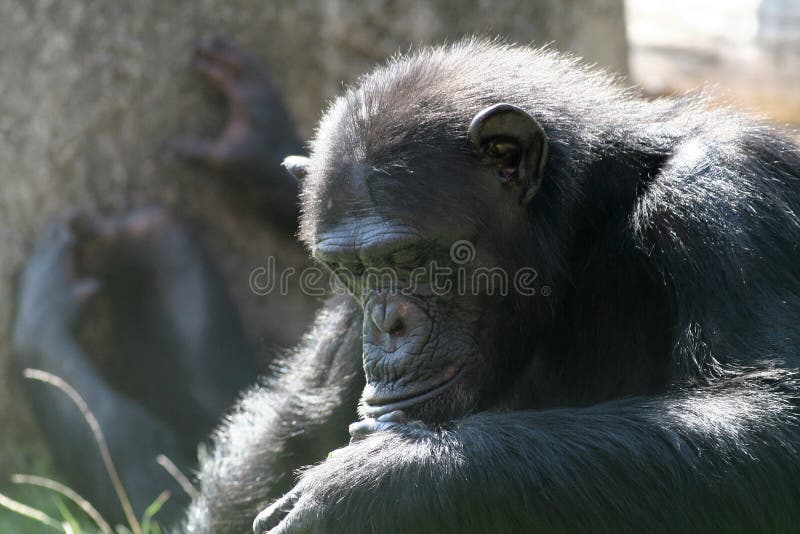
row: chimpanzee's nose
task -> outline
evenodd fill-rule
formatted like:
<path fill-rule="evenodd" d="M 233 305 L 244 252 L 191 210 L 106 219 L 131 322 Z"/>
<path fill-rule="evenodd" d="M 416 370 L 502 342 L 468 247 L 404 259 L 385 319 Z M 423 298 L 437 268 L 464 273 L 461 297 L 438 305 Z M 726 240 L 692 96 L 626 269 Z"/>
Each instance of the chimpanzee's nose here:
<path fill-rule="evenodd" d="M 384 351 L 394 353 L 402 346 L 408 350 L 419 350 L 426 342 L 431 325 L 427 312 L 416 299 L 398 294 L 377 294 L 370 299 L 365 309 L 364 332 L 364 342 L 372 345 Z"/>
<path fill-rule="evenodd" d="M 373 323 L 379 331 L 390 336 L 397 337 L 402 337 L 405 333 L 404 309 L 408 306 L 390 297 L 388 298 L 379 298 L 372 307 L 370 314 Z"/>

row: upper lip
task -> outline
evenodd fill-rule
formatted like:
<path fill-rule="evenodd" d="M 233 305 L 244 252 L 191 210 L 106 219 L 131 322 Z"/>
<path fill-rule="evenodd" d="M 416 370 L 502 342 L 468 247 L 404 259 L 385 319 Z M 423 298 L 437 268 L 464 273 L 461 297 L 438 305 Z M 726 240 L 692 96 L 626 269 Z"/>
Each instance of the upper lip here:
<path fill-rule="evenodd" d="M 454 384 L 461 376 L 463 371 L 463 367 L 450 378 L 435 386 L 419 393 L 413 392 L 394 401 L 395 397 L 391 397 L 382 399 L 378 398 L 372 399 L 364 403 L 364 411 L 367 416 L 374 418 L 393 411 L 403 409 L 408 407 L 425 401 L 435 397 L 442 393 Z"/>

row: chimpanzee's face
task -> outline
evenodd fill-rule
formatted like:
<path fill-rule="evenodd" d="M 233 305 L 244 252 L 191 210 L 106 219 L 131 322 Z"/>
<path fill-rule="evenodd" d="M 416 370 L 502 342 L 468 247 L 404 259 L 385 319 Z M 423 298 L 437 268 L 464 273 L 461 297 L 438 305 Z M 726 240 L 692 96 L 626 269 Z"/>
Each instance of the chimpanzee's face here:
<path fill-rule="evenodd" d="M 363 306 L 363 362 L 367 384 L 362 397 L 362 415 L 375 417 L 401 408 L 415 418 L 431 422 L 449 420 L 472 410 L 491 381 L 502 345 L 501 332 L 514 318 L 507 298 L 508 288 L 494 286 L 513 269 L 503 236 L 522 223 L 525 211 L 520 205 L 521 188 L 511 182 L 523 156 L 520 144 L 511 133 L 470 142 L 465 125 L 463 137 L 439 143 L 407 142 L 375 148 L 376 144 L 355 135 L 341 135 L 342 142 L 304 162 L 305 185 L 302 233 L 314 257 L 332 270 L 349 293 Z"/>
<path fill-rule="evenodd" d="M 477 260 L 477 242 L 465 218 L 454 212 L 442 218 L 438 228 L 429 225 L 425 200 L 421 199 L 416 208 L 407 209 L 377 200 L 391 197 L 391 187 L 409 176 L 380 172 L 361 163 L 346 167 L 333 181 L 324 209 L 320 210 L 314 230 L 313 256 L 331 269 L 345 288 L 363 307 L 363 361 L 367 384 L 362 399 L 362 413 L 374 417 L 397 409 L 415 407 L 415 415 L 429 419 L 448 418 L 453 410 L 467 411 L 473 397 L 464 393 L 476 390 L 469 379 L 481 366 L 480 332 L 482 323 L 481 298 L 466 291 L 459 295 L 457 268 L 471 269 Z M 451 244 L 463 242 L 464 253 L 471 256 L 460 266 L 451 256 Z M 438 193 L 431 189 L 427 201 Z M 379 193 L 382 183 L 388 187 Z"/>

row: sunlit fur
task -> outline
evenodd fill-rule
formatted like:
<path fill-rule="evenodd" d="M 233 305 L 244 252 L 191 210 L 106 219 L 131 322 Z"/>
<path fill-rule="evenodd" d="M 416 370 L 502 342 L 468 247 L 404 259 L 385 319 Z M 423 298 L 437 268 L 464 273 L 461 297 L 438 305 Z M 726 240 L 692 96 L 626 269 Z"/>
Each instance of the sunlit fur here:
<path fill-rule="evenodd" d="M 295 528 L 316 532 L 365 532 L 762 531 L 788 531 L 800 525 L 800 478 L 797 370 L 800 340 L 800 151 L 782 134 L 756 120 L 725 109 L 711 109 L 700 97 L 647 101 L 555 53 L 469 39 L 453 46 L 427 49 L 394 60 L 358 82 L 326 111 L 311 147 L 312 167 L 304 189 L 301 237 L 311 246 L 331 186 L 332 169 L 346 161 L 363 161 L 389 172 L 418 164 L 422 154 L 453 162 L 452 169 L 468 169 L 467 125 L 478 110 L 501 101 L 520 106 L 539 121 L 551 140 L 542 188 L 529 207 L 527 225 L 504 237 L 510 264 L 534 265 L 553 287 L 553 298 L 538 306 L 517 298 L 509 307 L 516 321 L 495 333 L 506 367 L 497 370 L 495 389 L 480 391 L 479 412 L 453 421 L 445 430 L 394 429 L 341 449 L 325 461 L 328 450 L 347 444 L 346 423 L 353 419 L 361 385 L 360 308 L 338 300 L 323 311 L 304 345 L 285 361 L 277 376 L 247 393 L 234 414 L 218 431 L 216 448 L 201 467 L 202 496 L 191 509 L 188 522 L 190 532 L 242 531 L 262 507 L 291 487 L 293 470 L 322 460 L 299 478 L 300 499 L 289 519 Z M 448 199 L 441 214 L 471 206 L 469 182 L 456 187 L 439 164 L 437 176 L 422 166 L 393 202 L 411 206 L 434 191 Z M 493 219 L 475 215 L 476 223 L 491 233 Z"/>

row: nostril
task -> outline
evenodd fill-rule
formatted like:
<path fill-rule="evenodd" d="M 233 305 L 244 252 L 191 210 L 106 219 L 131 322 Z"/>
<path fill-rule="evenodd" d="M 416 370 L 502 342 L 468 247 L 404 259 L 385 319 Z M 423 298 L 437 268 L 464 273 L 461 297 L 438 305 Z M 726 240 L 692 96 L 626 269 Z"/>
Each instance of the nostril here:
<path fill-rule="evenodd" d="M 403 314 L 403 307 L 397 305 L 393 303 L 376 303 L 369 312 L 373 323 L 377 330 L 390 336 L 395 337 L 403 336 L 406 332 L 406 326 Z"/>
<path fill-rule="evenodd" d="M 404 335 L 405 331 L 405 323 L 404 316 L 405 308 L 400 302 L 390 301 L 386 303 L 381 330 L 385 332 L 392 337 L 398 337 Z"/>
<path fill-rule="evenodd" d="M 399 337 L 405 335 L 405 325 L 403 321 L 398 318 L 394 323 L 389 326 L 387 332 L 390 336 Z"/>
<path fill-rule="evenodd" d="M 372 322 L 379 331 L 386 332 L 384 327 L 386 319 L 386 306 L 381 303 L 373 306 L 370 315 L 372 319 Z"/>

